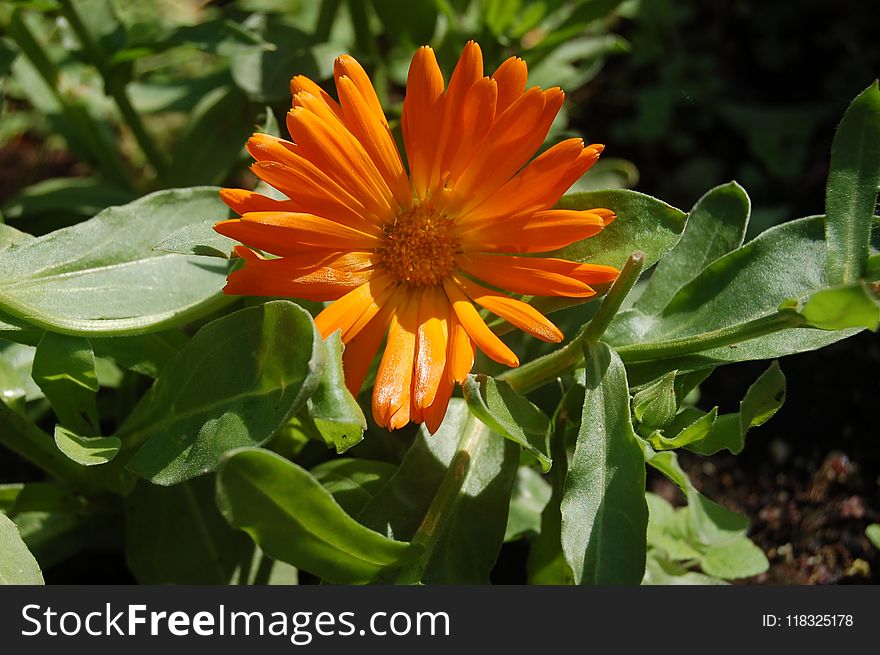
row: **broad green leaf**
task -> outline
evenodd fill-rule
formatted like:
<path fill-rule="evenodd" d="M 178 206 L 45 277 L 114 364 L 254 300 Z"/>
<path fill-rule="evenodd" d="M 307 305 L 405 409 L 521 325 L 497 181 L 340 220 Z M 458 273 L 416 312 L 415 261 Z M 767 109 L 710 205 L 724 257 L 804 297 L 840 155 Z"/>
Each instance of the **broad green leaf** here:
<path fill-rule="evenodd" d="M 92 434 L 99 432 L 99 424 L 96 401 L 96 394 L 99 388 L 95 359 L 91 346 L 86 338 L 46 332 L 37 347 L 34 358 L 32 372 L 33 378 L 50 402 L 60 423 L 79 434 Z"/>
<path fill-rule="evenodd" d="M 666 558 L 654 551 L 649 551 L 646 563 L 646 569 L 642 584 L 647 585 L 721 585 L 726 584 L 723 580 L 690 570 L 677 563 Z"/>
<path fill-rule="evenodd" d="M 219 513 L 214 502 L 214 479 L 207 477 L 165 488 L 140 481 L 125 502 L 125 555 L 130 568 L 140 584 L 228 584 L 238 569 L 250 561 L 254 547 L 250 539 L 243 533 L 230 527 Z"/>
<path fill-rule="evenodd" d="M 338 453 L 343 453 L 363 439 L 363 433 L 367 426 L 366 419 L 357 401 L 347 388 L 345 383 L 342 364 L 342 352 L 341 333 L 337 331 L 327 338 L 325 364 L 320 382 L 314 392 L 309 398 L 300 418 L 301 428 L 310 433 L 314 433 L 329 446 L 335 448 Z"/>
<path fill-rule="evenodd" d="M 777 362 L 773 362 L 769 368 L 750 386 L 740 404 L 739 412 L 718 417 L 713 423 L 707 434 L 701 440 L 693 440 L 687 444 L 688 449 L 704 455 L 711 455 L 725 448 L 734 454 L 740 453 L 744 447 L 746 434 L 750 429 L 764 424 L 776 413 L 785 401 L 786 393 L 786 379 Z"/>
<path fill-rule="evenodd" d="M 572 261 L 609 265 L 621 268 L 629 255 L 638 250 L 645 253 L 645 268 L 654 264 L 677 243 L 685 226 L 686 214 L 680 210 L 652 197 L 634 191 L 622 189 L 612 189 L 565 195 L 555 207 L 559 209 L 585 210 L 595 208 L 606 208 L 615 212 L 619 217 L 599 234 L 541 256 L 562 258 Z M 583 299 L 539 297 L 529 300 L 536 308 L 545 313 L 583 303 Z"/>
<path fill-rule="evenodd" d="M 880 187 L 880 88 L 876 82 L 855 98 L 847 110 L 836 132 L 832 148 L 826 196 L 826 233 L 828 252 L 828 279 L 833 284 L 852 283 L 864 274 L 870 240 L 871 224 Z"/>
<path fill-rule="evenodd" d="M 178 328 L 141 335 L 97 338 L 89 338 L 96 355 L 112 359 L 121 367 L 156 379 L 170 359 L 189 341 L 187 334 Z"/>
<path fill-rule="evenodd" d="M 731 579 L 748 577 L 760 574 L 769 569 L 769 563 L 762 550 L 746 537 L 740 537 L 727 543 L 711 546 L 704 551 L 700 558 L 700 566 L 706 574 L 720 578 Z"/>
<path fill-rule="evenodd" d="M 658 264 L 650 278 L 647 287 L 633 306 L 646 314 L 658 314 L 685 284 L 698 275 L 709 263 L 741 246 L 745 235 L 750 213 L 750 201 L 744 189 L 734 181 L 711 189 L 696 204 L 689 214 L 685 229 L 679 242 Z"/>
<path fill-rule="evenodd" d="M 0 251 L 12 245 L 29 243 L 35 239 L 32 235 L 21 231 L 7 224 L 0 222 Z M 9 217 L 4 215 L 7 219 Z"/>
<path fill-rule="evenodd" d="M 43 329 L 32 325 L 19 318 L 6 313 L 0 308 L 0 338 L 34 347 L 38 344 L 44 333 Z"/>
<path fill-rule="evenodd" d="M 121 443 L 117 437 L 85 437 L 77 434 L 57 424 L 55 428 L 54 438 L 59 450 L 72 460 L 84 466 L 91 466 L 105 464 L 113 459 L 118 453 Z"/>
<path fill-rule="evenodd" d="M 42 567 L 47 569 L 68 559 L 83 550 L 86 546 L 95 542 L 95 526 L 88 525 L 76 514 L 67 512 L 27 511 L 15 515 L 14 520 L 25 543 Z"/>
<path fill-rule="evenodd" d="M 692 560 L 700 557 L 699 544 L 691 544 L 689 514 L 687 508 L 675 508 L 663 498 L 652 493 L 646 493 L 646 500 L 649 511 L 649 520 L 647 528 L 647 543 L 650 550 L 660 549 L 671 560 Z"/>
<path fill-rule="evenodd" d="M 215 257 L 229 260 L 235 242 L 212 229 L 218 220 L 209 219 L 202 222 L 187 225 L 167 236 L 153 248 L 156 250 L 171 253 Z"/>
<path fill-rule="evenodd" d="M 0 512 L 0 551 L 4 555 L 0 559 L 0 584 L 7 585 L 40 585 L 44 583 L 42 574 L 36 560 L 22 539 L 16 524 L 4 514 Z"/>
<path fill-rule="evenodd" d="M 744 535 L 749 526 L 747 517 L 728 510 L 702 495 L 693 485 L 690 479 L 680 465 L 676 454 L 672 451 L 655 452 L 646 441 L 641 442 L 646 462 L 676 484 L 684 494 L 688 504 L 688 511 L 696 542 L 705 546 L 726 543 Z"/>
<path fill-rule="evenodd" d="M 621 357 L 629 363 L 628 346 L 637 346 L 644 350 L 654 343 L 685 337 L 695 337 L 715 330 L 731 329 L 753 320 L 777 313 L 781 303 L 791 298 L 805 298 L 814 292 L 827 286 L 823 217 L 808 217 L 771 228 L 746 245 L 716 260 L 678 291 L 659 314 L 649 315 L 634 308 L 618 314 L 603 337 L 607 342 L 620 350 Z M 655 378 L 671 370 L 685 371 L 711 367 L 726 362 L 773 358 L 818 348 L 855 334 L 857 330 L 830 332 L 807 328 L 793 328 L 729 346 L 707 350 L 698 354 L 653 361 L 638 362 L 627 366 L 634 384 Z"/>
<path fill-rule="evenodd" d="M 549 441 L 551 430 L 550 420 L 541 410 L 525 398 L 516 394 L 506 382 L 480 374 L 469 375 L 462 388 L 470 411 L 491 429 L 502 436 L 520 445 L 537 458 L 546 473 L 553 463 L 549 455 Z"/>
<path fill-rule="evenodd" d="M 880 549 L 880 524 L 874 523 L 869 525 L 866 529 L 866 535 L 871 542 L 874 546 L 876 548 Z"/>
<path fill-rule="evenodd" d="M 422 427 L 395 474 L 367 505 L 357 518 L 361 523 L 396 539 L 410 540 L 419 527 L 454 457 L 461 439 L 475 429 L 482 432 L 470 459 L 454 508 L 444 522 L 431 558 L 427 564 L 422 579 L 426 583 L 453 583 L 486 584 L 503 542 L 512 486 L 518 463 L 518 448 L 509 441 L 487 431 L 481 423 L 469 414 L 467 406 L 461 399 L 452 398 L 441 428 L 432 436 Z"/>
<path fill-rule="evenodd" d="M 316 466 L 310 470 L 311 475 L 327 489 L 339 505 L 352 517 L 356 517 L 363 509 L 389 481 L 398 469 L 392 464 L 382 461 L 348 458 L 334 458 Z"/>
<path fill-rule="evenodd" d="M 552 492 L 551 486 L 539 473 L 529 466 L 520 466 L 514 481 L 504 541 L 509 542 L 518 540 L 522 538 L 539 535 L 541 531 L 542 514 L 550 499 Z"/>
<path fill-rule="evenodd" d="M 562 524 L 561 535 L 563 552 L 578 584 L 638 584 L 644 575 L 648 513 L 645 498 L 645 466 L 644 457 L 630 422 L 630 405 L 625 370 L 618 356 L 604 344 L 584 344 L 586 368 L 586 388 L 581 425 L 565 484 L 561 505 Z"/>
<path fill-rule="evenodd" d="M 597 235 L 570 245 L 546 255 L 575 261 L 609 265 L 620 268 L 632 252 L 640 250 L 646 254 L 645 268 L 654 264 L 677 243 L 685 226 L 686 213 L 652 197 L 631 190 L 605 190 L 565 195 L 555 208 L 582 210 L 597 208 L 607 208 L 614 212 L 618 218 Z"/>
<path fill-rule="evenodd" d="M 569 190 L 569 194 L 581 192 L 615 189 L 631 189 L 637 184 L 639 177 L 638 170 L 634 164 L 628 160 L 617 158 L 603 158 L 590 169 L 589 173 L 580 178 Z"/>
<path fill-rule="evenodd" d="M 31 482 L 21 485 L 9 510 L 7 514 L 14 517 L 20 514 L 28 512 L 46 512 L 71 514 L 82 513 L 87 501 L 75 495 L 70 488 L 59 482 L 47 481 L 45 482 Z"/>
<path fill-rule="evenodd" d="M 849 328 L 865 328 L 876 331 L 880 322 L 880 303 L 865 283 L 858 280 L 852 284 L 824 289 L 816 292 L 809 297 L 797 311 L 805 317 L 811 326 L 826 330 L 841 330 Z"/>
<path fill-rule="evenodd" d="M 257 449 L 242 449 L 230 454 L 221 464 L 217 479 L 217 500 L 221 511 L 231 525 L 247 532 L 267 555 L 317 575 L 327 582 L 348 584 L 365 583 L 385 579 L 418 552 L 408 544 L 390 539 L 359 524 L 339 506 L 328 491 L 304 469 L 271 452 Z"/>
<path fill-rule="evenodd" d="M 225 281 L 228 263 L 156 252 L 152 247 L 169 234 L 188 224 L 214 217 L 222 220 L 228 212 L 214 187 L 160 191 L 123 206 L 109 208 L 88 221 L 56 231 L 23 244 L 11 245 L 0 252 L 0 310 L 24 319 L 32 325 L 70 334 L 105 336 L 149 332 L 188 322 L 230 302 L 219 293 Z"/>
<path fill-rule="evenodd" d="M 175 143 L 168 179 L 180 186 L 221 183 L 235 166 L 245 142 L 252 132 L 256 115 L 245 94 L 237 88 L 229 86 L 216 88 L 204 95 L 192 111 L 189 122 Z"/>
<path fill-rule="evenodd" d="M 44 394 L 32 377 L 32 368 L 36 348 L 26 345 L 0 340 L 0 381 L 0 398 L 7 400 L 11 398 L 20 397 L 28 402 L 43 398 Z"/>
<path fill-rule="evenodd" d="M 280 300 L 265 303 L 229 314 L 206 325 L 167 364 L 162 374 L 117 432 L 127 451 L 143 443 L 127 465 L 130 470 L 156 484 L 169 485 L 212 471 L 224 453 L 235 448 L 264 444 L 302 406 L 317 386 L 324 364 L 324 346 L 307 312 L 292 302 Z"/>
<path fill-rule="evenodd" d="M 675 372 L 670 372 L 655 383 L 639 391 L 633 398 L 633 414 L 636 420 L 648 427 L 662 427 L 673 420 L 677 411 L 678 405 L 675 388 Z"/>

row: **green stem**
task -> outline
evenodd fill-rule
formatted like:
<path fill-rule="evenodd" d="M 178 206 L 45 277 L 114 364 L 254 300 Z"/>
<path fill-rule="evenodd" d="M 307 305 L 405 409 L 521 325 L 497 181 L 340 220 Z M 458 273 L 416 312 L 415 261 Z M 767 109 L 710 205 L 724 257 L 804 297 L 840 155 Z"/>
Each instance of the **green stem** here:
<path fill-rule="evenodd" d="M 598 342 L 618 311 L 640 276 L 645 260 L 645 254 L 637 250 L 628 257 L 622 270 L 604 298 L 597 312 L 584 331 L 582 338 L 589 341 Z"/>
<path fill-rule="evenodd" d="M 73 488 L 79 491 L 94 491 L 95 487 L 92 477 L 85 468 L 64 456 L 58 449 L 53 438 L 30 421 L 7 406 L 4 402 L 0 401 L 0 443 L 42 469 L 52 476 L 67 483 Z"/>
<path fill-rule="evenodd" d="M 107 66 L 107 57 L 100 45 L 93 40 L 71 0 L 60 0 L 61 10 L 80 42 L 88 57 L 104 79 L 105 89 L 114 100 L 122 116 L 134 135 L 142 151 L 161 180 L 166 175 L 168 166 L 164 156 L 148 133 L 139 114 L 134 109 L 128 96 L 125 82 L 114 76 Z"/>
<path fill-rule="evenodd" d="M 806 326 L 806 321 L 803 316 L 794 312 L 785 311 L 762 317 L 745 323 L 708 332 L 698 335 L 657 342 L 622 346 L 616 349 L 622 360 L 628 363 L 670 358 L 697 353 L 715 348 L 739 343 L 781 330 Z"/>
<path fill-rule="evenodd" d="M 459 500 L 462 487 L 476 449 L 489 432 L 488 428 L 474 416 L 470 415 L 465 425 L 455 454 L 452 459 L 445 475 L 424 517 L 411 542 L 422 547 L 419 558 L 403 569 L 398 577 L 397 582 L 401 584 L 418 584 L 446 525 L 445 520 L 452 515 Z"/>
<path fill-rule="evenodd" d="M 572 369 L 583 361 L 583 351 L 581 345 L 582 340 L 598 341 L 610 324 L 625 299 L 638 279 L 645 261 L 644 253 L 637 251 L 628 257 L 618 277 L 606 295 L 592 320 L 570 343 L 551 354 L 541 357 L 515 369 L 503 373 L 499 378 L 504 380 L 519 394 L 525 394 L 549 382 Z"/>

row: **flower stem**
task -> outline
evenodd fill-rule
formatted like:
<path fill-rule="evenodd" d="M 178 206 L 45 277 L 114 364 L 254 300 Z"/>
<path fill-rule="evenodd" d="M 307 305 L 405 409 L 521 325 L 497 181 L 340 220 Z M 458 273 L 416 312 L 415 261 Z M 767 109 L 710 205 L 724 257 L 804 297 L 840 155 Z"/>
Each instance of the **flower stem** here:
<path fill-rule="evenodd" d="M 504 373 L 498 377 L 506 381 L 518 394 L 524 394 L 542 386 L 577 366 L 583 359 L 583 351 L 581 345 L 582 340 L 597 341 L 602 336 L 639 277 L 645 261 L 644 253 L 637 251 L 629 256 L 616 280 L 604 298 L 594 317 L 570 343 L 551 354 L 539 358 L 520 367 Z"/>
<path fill-rule="evenodd" d="M 482 422 L 471 414 L 468 418 L 461 435 L 457 450 L 431 503 L 419 527 L 410 542 L 421 546 L 421 552 L 418 559 L 402 569 L 397 579 L 398 584 L 418 584 L 438 542 L 446 526 L 445 520 L 452 515 L 459 500 L 462 487 L 474 455 L 481 442 L 488 434 L 489 430 Z"/>

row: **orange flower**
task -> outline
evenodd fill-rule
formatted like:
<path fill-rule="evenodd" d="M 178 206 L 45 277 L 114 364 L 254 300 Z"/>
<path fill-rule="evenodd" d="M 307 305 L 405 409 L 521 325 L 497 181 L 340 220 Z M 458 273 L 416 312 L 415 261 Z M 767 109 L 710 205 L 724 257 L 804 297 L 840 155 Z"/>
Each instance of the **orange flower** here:
<path fill-rule="evenodd" d="M 293 101 L 286 123 L 293 141 L 256 133 L 247 143 L 256 175 L 290 199 L 276 200 L 241 189 L 223 189 L 222 198 L 242 217 L 217 223 L 215 230 L 248 246 L 235 248 L 245 265 L 231 274 L 224 290 L 228 294 L 290 297 L 333 302 L 316 317 L 316 326 L 325 337 L 341 329 L 347 386 L 357 394 L 386 333 L 387 342 L 378 371 L 371 401 L 376 423 L 393 429 L 424 421 L 432 432 L 438 430 L 456 382 L 461 384 L 473 366 L 476 345 L 495 361 L 517 367 L 518 357 L 487 327 L 474 302 L 541 340 L 559 342 L 564 337 L 557 327 L 531 306 L 494 288 L 518 294 L 585 298 L 595 294 L 591 284 L 612 282 L 618 271 L 612 267 L 519 255 L 551 251 L 600 232 L 615 216 L 607 208 L 579 211 L 550 209 L 564 193 L 598 158 L 604 147 L 568 138 L 528 163 L 543 142 L 564 98 L 561 89 L 526 88 L 527 68 L 522 59 L 509 58 L 490 76 L 484 76 L 480 47 L 472 41 L 467 44 L 446 88 L 432 49 L 421 47 L 411 61 L 402 116 L 402 130 L 409 166 L 408 175 L 372 84 L 362 67 L 349 55 L 337 58 L 334 68 L 338 102 L 307 77 L 297 76 L 290 81 Z M 268 259 L 255 250 L 276 256 Z"/>

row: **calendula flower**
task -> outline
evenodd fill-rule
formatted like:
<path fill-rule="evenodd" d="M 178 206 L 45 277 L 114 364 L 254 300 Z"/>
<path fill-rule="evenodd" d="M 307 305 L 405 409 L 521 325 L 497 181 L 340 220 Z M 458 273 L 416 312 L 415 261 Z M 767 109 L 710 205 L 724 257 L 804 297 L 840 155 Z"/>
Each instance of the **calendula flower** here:
<path fill-rule="evenodd" d="M 476 346 L 495 361 L 517 367 L 519 358 L 487 327 L 475 303 L 540 339 L 557 343 L 564 338 L 559 329 L 530 305 L 506 293 L 585 298 L 596 293 L 590 285 L 611 282 L 618 274 L 615 268 L 526 255 L 551 251 L 599 233 L 615 216 L 607 208 L 582 211 L 551 209 L 565 191 L 595 163 L 604 147 L 568 138 L 529 162 L 544 140 L 564 100 L 561 89 L 526 88 L 527 66 L 520 58 L 509 58 L 491 76 L 484 76 L 480 47 L 472 41 L 466 45 L 447 87 L 432 49 L 422 46 L 411 61 L 402 113 L 402 131 L 409 171 L 404 165 L 369 77 L 353 57 L 340 56 L 333 67 L 338 101 L 305 76 L 291 79 L 292 105 L 286 121 L 292 141 L 256 133 L 248 142 L 255 175 L 290 198 L 280 201 L 242 189 L 223 189 L 222 198 L 241 218 L 219 222 L 214 229 L 246 245 L 235 247 L 245 264 L 229 276 L 224 292 L 237 295 L 280 296 L 332 302 L 314 320 L 324 337 L 341 330 L 347 387 L 357 394 L 384 338 L 388 335 L 372 394 L 372 411 L 377 424 L 393 429 L 423 421 L 432 432 L 438 430 L 456 383 L 461 383 L 473 367 Z"/>

